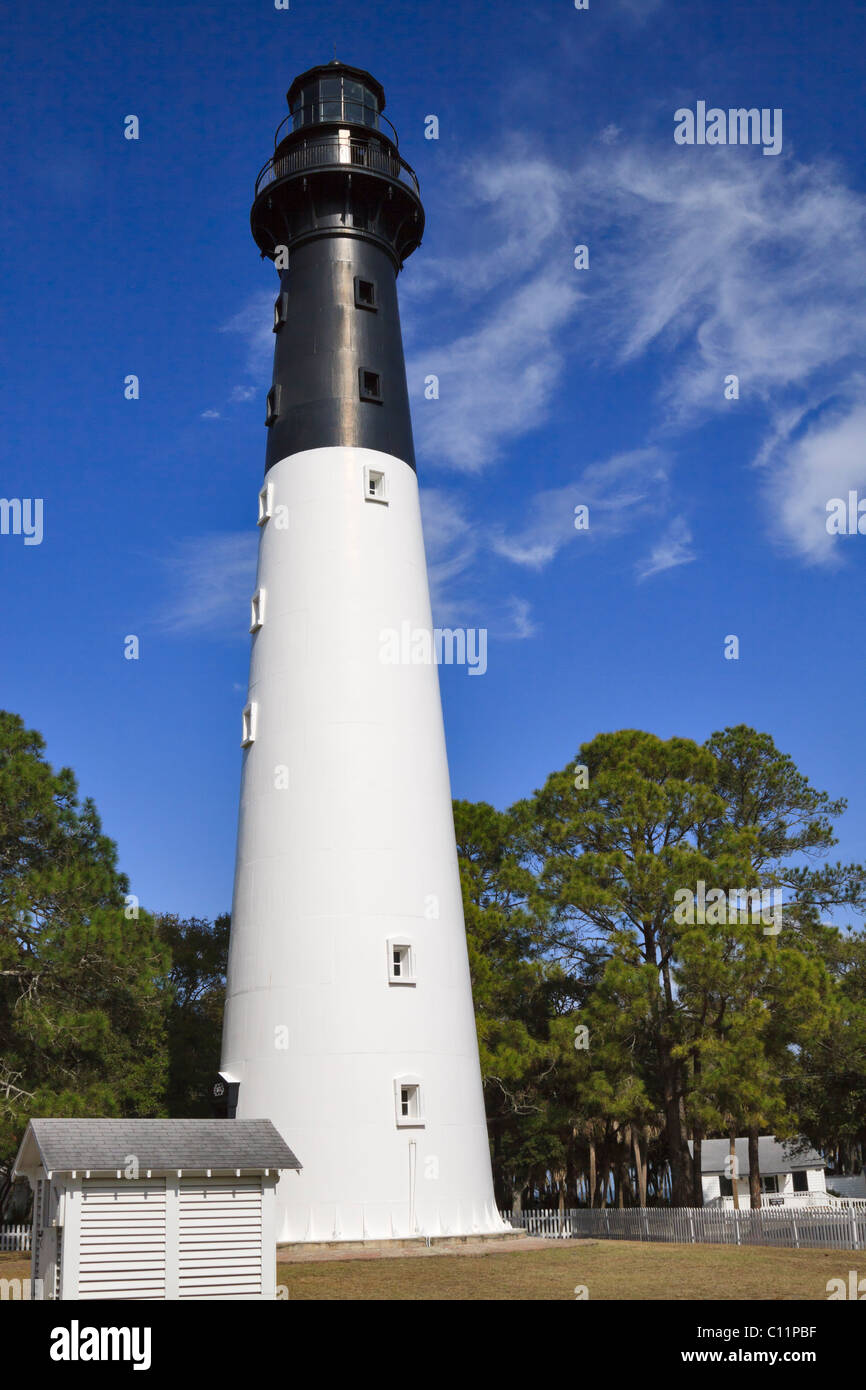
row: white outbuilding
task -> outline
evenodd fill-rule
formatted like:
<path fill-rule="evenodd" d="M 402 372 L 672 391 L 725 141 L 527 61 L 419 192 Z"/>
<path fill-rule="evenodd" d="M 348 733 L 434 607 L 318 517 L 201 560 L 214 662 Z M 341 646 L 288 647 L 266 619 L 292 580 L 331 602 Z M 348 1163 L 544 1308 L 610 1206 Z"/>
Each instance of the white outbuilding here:
<path fill-rule="evenodd" d="M 178 1299 L 260 1300 L 276 1298 L 276 1186 L 282 1172 L 302 1167 L 270 1120 L 31 1119 L 15 1160 L 15 1176 L 28 1178 L 33 1190 L 32 1287 L 35 1298 L 70 1300 L 105 1299 L 155 1300 Z"/>
<path fill-rule="evenodd" d="M 758 1159 L 761 1177 L 762 1207 L 784 1206 L 803 1207 L 828 1205 L 823 1157 L 803 1141 L 781 1142 L 772 1137 L 761 1136 L 758 1141 Z M 732 1209 L 735 1183 L 740 1208 L 748 1208 L 750 1203 L 748 1141 L 745 1136 L 735 1140 L 735 1162 L 731 1162 L 730 1139 L 705 1139 L 702 1144 L 701 1162 L 704 1205 Z M 693 1152 L 691 1141 L 688 1148 Z"/>

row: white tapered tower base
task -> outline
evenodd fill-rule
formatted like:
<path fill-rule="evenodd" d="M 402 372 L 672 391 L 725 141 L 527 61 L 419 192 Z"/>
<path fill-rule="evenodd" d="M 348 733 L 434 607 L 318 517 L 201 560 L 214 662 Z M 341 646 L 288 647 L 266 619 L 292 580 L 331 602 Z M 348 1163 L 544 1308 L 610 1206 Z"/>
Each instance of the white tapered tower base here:
<path fill-rule="evenodd" d="M 431 632 L 431 616 L 416 474 L 404 461 L 369 449 L 328 446 L 285 457 L 267 472 L 257 583 L 261 624 L 253 636 L 247 730 L 253 737 L 244 755 L 222 1071 L 240 1083 L 237 1116 L 271 1119 L 304 1165 L 299 1176 L 287 1173 L 279 1185 L 279 1241 L 361 1240 L 504 1232 L 494 1199 L 467 955 L 437 670 L 431 662 L 394 663 L 389 634 Z M 370 500 L 370 472 L 384 475 L 384 500 Z M 394 948 L 409 947 L 400 975 L 394 976 Z"/>

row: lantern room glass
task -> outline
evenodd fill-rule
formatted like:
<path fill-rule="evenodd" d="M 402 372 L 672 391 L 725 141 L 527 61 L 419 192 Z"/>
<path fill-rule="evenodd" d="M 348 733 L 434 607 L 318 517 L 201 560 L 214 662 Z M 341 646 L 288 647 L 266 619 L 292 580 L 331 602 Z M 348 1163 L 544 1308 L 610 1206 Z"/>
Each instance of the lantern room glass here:
<path fill-rule="evenodd" d="M 347 76 L 336 75 L 316 79 L 305 85 L 296 97 L 291 110 L 293 131 L 308 125 L 324 122 L 330 123 L 344 121 L 350 124 L 362 124 L 374 129 L 379 129 L 378 105 L 375 93 L 360 82 Z"/>

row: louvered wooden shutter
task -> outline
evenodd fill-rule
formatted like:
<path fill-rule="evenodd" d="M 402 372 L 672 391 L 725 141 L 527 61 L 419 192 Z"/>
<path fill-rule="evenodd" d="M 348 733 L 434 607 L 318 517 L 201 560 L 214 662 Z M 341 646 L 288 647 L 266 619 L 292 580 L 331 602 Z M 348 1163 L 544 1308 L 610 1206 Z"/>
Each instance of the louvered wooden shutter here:
<path fill-rule="evenodd" d="M 161 1178 L 146 1181 L 122 1179 L 118 1181 L 89 1180 L 82 1183 L 80 1203 L 78 1298 L 83 1299 L 164 1299 L 166 1295 L 166 1203 L 165 1180 Z"/>
<path fill-rule="evenodd" d="M 258 1298 L 262 1296 L 262 1181 L 260 1177 L 234 1179 L 213 1177 L 181 1179 L 179 1197 L 179 1286 L 181 1299 L 231 1299 Z"/>

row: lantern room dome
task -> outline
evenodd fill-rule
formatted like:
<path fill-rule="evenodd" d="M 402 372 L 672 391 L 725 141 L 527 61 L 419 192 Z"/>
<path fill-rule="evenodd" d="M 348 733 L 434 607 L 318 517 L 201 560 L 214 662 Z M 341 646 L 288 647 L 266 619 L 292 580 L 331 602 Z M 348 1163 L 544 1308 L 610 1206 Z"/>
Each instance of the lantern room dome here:
<path fill-rule="evenodd" d="M 295 78 L 287 94 L 293 131 L 312 125 L 333 123 L 364 125 L 372 129 L 379 129 L 379 116 L 386 104 L 383 86 L 368 71 L 335 61 L 328 64 L 316 66 Z"/>

